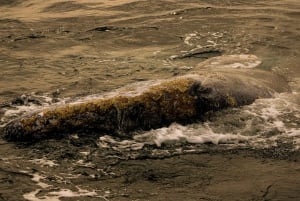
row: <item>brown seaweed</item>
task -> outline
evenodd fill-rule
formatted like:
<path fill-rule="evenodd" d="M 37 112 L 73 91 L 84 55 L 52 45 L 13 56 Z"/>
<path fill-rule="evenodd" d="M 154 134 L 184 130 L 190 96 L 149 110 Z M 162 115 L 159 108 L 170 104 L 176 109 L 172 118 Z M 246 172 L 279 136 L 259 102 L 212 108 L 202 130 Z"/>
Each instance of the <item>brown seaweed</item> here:
<path fill-rule="evenodd" d="M 79 103 L 68 104 L 46 109 L 27 116 L 22 117 L 8 124 L 4 129 L 4 136 L 7 140 L 14 141 L 27 141 L 32 142 L 50 138 L 60 138 L 75 133 L 94 134 L 99 135 L 107 133 L 121 137 L 127 137 L 132 135 L 132 131 L 141 130 L 147 130 L 167 126 L 173 122 L 187 124 L 201 119 L 207 112 L 220 110 L 225 108 L 234 107 L 250 104 L 257 98 L 271 97 L 274 92 L 282 92 L 288 90 L 288 85 L 281 83 L 279 88 L 274 82 L 284 82 L 280 77 L 268 72 L 252 70 L 250 74 L 248 71 L 237 71 L 236 74 L 223 72 L 198 72 L 197 74 L 182 76 L 167 80 L 161 80 L 156 83 L 146 87 L 143 91 L 134 95 L 128 95 L 121 93 L 110 97 L 91 100 Z"/>

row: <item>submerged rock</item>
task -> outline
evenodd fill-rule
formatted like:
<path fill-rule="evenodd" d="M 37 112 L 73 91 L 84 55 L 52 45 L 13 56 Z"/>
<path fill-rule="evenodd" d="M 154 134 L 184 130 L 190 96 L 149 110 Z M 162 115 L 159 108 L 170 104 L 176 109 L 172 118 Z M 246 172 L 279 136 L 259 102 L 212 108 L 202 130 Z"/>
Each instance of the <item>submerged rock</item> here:
<path fill-rule="evenodd" d="M 184 124 L 194 122 L 200 119 L 209 111 L 215 111 L 230 107 L 240 106 L 253 103 L 258 98 L 271 97 L 273 93 L 287 91 L 290 89 L 284 79 L 272 73 L 258 70 L 253 70 L 237 69 L 229 71 L 225 69 L 211 70 L 199 70 L 193 74 L 177 77 L 170 79 L 147 82 L 143 82 L 122 88 L 115 93 L 100 98 L 96 98 L 75 103 L 67 104 L 45 109 L 20 118 L 8 124 L 4 129 L 4 136 L 7 140 L 14 141 L 26 141 L 33 142 L 48 138 L 59 138 L 76 133 L 99 135 L 106 133 L 122 137 L 128 136 L 132 135 L 132 131 L 141 130 L 148 130 L 168 125 L 174 122 L 182 123 Z"/>

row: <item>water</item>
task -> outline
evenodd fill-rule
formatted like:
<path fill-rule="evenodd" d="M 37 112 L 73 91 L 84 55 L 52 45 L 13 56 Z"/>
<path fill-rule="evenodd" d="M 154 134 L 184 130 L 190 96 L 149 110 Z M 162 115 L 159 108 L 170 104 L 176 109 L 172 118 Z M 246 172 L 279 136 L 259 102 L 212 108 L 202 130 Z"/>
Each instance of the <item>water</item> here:
<path fill-rule="evenodd" d="M 135 131 L 134 136 L 127 139 L 116 137 L 106 133 L 94 140 L 82 139 L 75 133 L 60 141 L 51 140 L 26 147 L 19 147 L 2 139 L 0 146 L 1 160 L 1 181 L 4 189 L 0 195 L 10 200 L 63 200 L 69 198 L 79 199 L 92 198 L 106 200 L 113 199 L 111 190 L 90 184 L 83 175 L 84 170 L 89 179 L 94 179 L 101 175 L 105 178 L 112 178 L 120 172 L 101 166 L 99 160 L 113 164 L 114 160 L 137 159 L 145 157 L 161 158 L 191 153 L 201 153 L 210 150 L 272 150 L 277 149 L 281 158 L 287 157 L 292 153 L 299 152 L 300 146 L 300 70 L 299 66 L 300 46 L 300 4 L 295 0 L 253 1 L 205 1 L 100 1 L 75 1 L 71 2 L 26 0 L 21 2 L 15 1 L 3 1 L 0 5 L 0 124 L 3 128 L 7 123 L 25 115 L 51 107 L 94 99 L 144 91 L 144 86 L 156 83 L 156 79 L 170 79 L 180 75 L 193 74 L 199 70 L 224 68 L 231 73 L 240 68 L 265 70 L 282 76 L 289 84 L 292 91 L 274 94 L 272 98 L 258 99 L 252 104 L 236 108 L 227 109 L 210 114 L 202 121 L 184 125 L 175 122 L 166 127 L 144 131 Z M 25 184 L 14 184 L 25 193 L 13 195 L 9 183 L 2 182 L 11 174 L 14 182 L 20 181 Z M 7 175 L 4 170 L 12 172 Z"/>

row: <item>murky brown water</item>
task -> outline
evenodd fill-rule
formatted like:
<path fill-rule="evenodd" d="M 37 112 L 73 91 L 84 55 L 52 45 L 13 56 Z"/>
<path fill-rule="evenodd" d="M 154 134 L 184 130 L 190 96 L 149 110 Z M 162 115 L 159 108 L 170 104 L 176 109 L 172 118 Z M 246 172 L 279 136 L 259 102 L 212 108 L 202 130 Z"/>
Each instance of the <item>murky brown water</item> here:
<path fill-rule="evenodd" d="M 258 68 L 274 72 L 283 76 L 289 83 L 293 93 L 278 94 L 272 99 L 262 99 L 247 107 L 217 113 L 205 124 L 190 125 L 182 129 L 180 125 L 174 125 L 178 132 L 183 132 L 212 134 L 228 133 L 251 137 L 246 144 L 239 144 L 234 148 L 222 145 L 200 144 L 190 144 L 179 140 L 174 144 L 156 148 L 157 141 L 135 139 L 126 144 L 118 139 L 103 138 L 98 143 L 83 139 L 72 138 L 59 141 L 51 140 L 26 147 L 0 141 L 0 200 L 184 200 L 232 200 L 232 196 L 239 200 L 300 200 L 299 188 L 300 106 L 299 96 L 300 88 L 300 2 L 296 0 L 249 1 L 221 0 L 182 1 L 178 0 L 142 1 L 129 0 L 115 1 L 111 0 L 99 1 L 84 0 L 70 1 L 47 0 L 49 1 L 29 0 L 24 1 L 2 0 L 0 6 L 0 117 L 3 118 L 6 111 L 14 111 L 19 104 L 23 106 L 22 97 L 32 96 L 35 101 L 45 102 L 108 92 L 128 84 L 148 80 L 167 78 L 194 72 L 199 68 L 199 63 L 220 55 L 240 55 L 247 54 L 256 55 L 262 62 Z M 143 149 L 133 150 L 140 143 L 145 143 Z M 167 134 L 172 134 L 173 127 L 165 128 Z M 31 110 L 25 103 L 24 110 Z M 190 141 L 189 135 L 184 141 Z M 142 133 L 144 137 L 150 133 Z M 192 151 L 195 155 L 187 154 Z"/>
<path fill-rule="evenodd" d="M 189 51 L 200 46 L 202 47 L 222 51 L 222 54 L 236 54 L 249 53 L 257 55 L 265 61 L 261 67 L 269 69 L 278 66 L 283 72 L 292 75 L 299 75 L 297 58 L 299 47 L 299 9 L 297 2 L 275 1 L 271 3 L 239 1 L 234 3 L 227 1 L 207 1 L 186 3 L 182 1 L 162 1 L 122 2 L 108 1 L 98 4 L 87 1 L 57 3 L 61 1 L 48 1 L 44 3 L 37 1 L 26 1 L 1 7 L 1 82 L 0 80 L 2 102 L 10 99 L 15 96 L 33 92 L 50 93 L 57 90 L 61 92 L 60 96 L 75 96 L 83 94 L 100 93 L 138 80 L 171 77 L 175 74 L 180 74 L 189 71 L 184 66 L 192 67 L 201 62 L 201 58 L 190 58 L 174 60 L 168 59 L 173 55 L 182 54 L 182 51 Z M 188 45 L 183 41 L 192 34 L 194 36 Z"/>

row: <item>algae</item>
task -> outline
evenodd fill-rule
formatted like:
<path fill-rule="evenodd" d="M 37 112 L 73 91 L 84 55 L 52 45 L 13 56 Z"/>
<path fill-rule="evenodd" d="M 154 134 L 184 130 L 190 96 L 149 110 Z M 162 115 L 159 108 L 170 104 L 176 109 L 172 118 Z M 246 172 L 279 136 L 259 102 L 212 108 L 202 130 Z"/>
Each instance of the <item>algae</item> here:
<path fill-rule="evenodd" d="M 28 116 L 25 116 L 8 124 L 4 129 L 4 136 L 7 140 L 18 141 L 38 141 L 47 138 L 59 138 L 68 136 L 74 133 L 80 133 L 83 135 L 92 135 L 96 137 L 105 134 L 116 135 L 120 137 L 127 137 L 133 135 L 133 131 L 140 130 L 147 130 L 169 125 L 174 122 L 182 123 L 184 124 L 194 122 L 200 119 L 208 112 L 252 103 L 258 97 L 267 97 L 271 96 L 270 87 L 264 85 L 265 81 L 262 81 L 259 86 L 252 81 L 252 78 L 247 80 L 242 77 L 213 72 L 204 76 L 203 74 L 177 77 L 167 80 L 162 80 L 149 86 L 141 93 L 135 93 L 135 95 L 117 94 L 107 98 L 101 98 L 78 103 L 67 104 L 43 110 Z"/>

